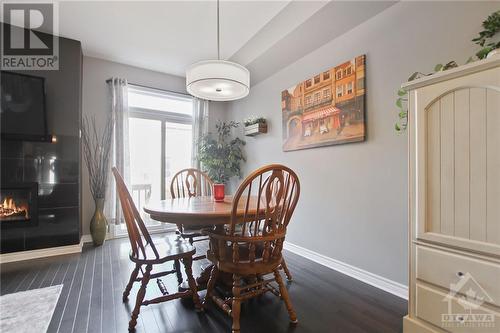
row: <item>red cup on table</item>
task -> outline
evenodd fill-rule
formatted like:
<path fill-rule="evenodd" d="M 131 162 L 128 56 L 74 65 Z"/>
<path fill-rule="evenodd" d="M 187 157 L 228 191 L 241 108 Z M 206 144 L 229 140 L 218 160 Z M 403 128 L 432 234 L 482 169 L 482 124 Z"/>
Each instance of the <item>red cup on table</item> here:
<path fill-rule="evenodd" d="M 224 201 L 225 193 L 225 188 L 224 184 L 214 184 L 213 186 L 213 190 L 214 200 L 217 202 L 222 202 Z"/>

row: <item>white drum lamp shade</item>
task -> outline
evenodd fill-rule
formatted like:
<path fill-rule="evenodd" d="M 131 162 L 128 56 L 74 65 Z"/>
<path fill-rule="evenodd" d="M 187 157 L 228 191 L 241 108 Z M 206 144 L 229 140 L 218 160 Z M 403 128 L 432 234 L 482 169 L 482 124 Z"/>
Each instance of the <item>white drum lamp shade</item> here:
<path fill-rule="evenodd" d="M 208 60 L 195 63 L 188 68 L 186 72 L 186 87 L 188 92 L 193 96 L 212 101 L 227 101 L 241 99 L 249 94 L 250 82 L 250 72 L 243 66 L 233 62 L 221 60 Z"/>

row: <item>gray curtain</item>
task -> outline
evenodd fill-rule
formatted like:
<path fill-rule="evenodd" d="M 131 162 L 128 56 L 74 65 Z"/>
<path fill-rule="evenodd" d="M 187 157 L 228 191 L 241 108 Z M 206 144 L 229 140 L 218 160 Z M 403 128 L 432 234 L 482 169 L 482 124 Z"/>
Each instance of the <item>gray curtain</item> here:
<path fill-rule="evenodd" d="M 202 137 L 208 133 L 209 104 L 207 100 L 197 98 L 193 98 L 193 132 L 192 160 L 192 167 L 199 169 L 202 167 L 200 162 L 198 158 L 199 144 Z"/>
<path fill-rule="evenodd" d="M 122 176 L 126 184 L 130 185 L 130 163 L 129 140 L 129 118 L 128 95 L 128 85 L 126 79 L 117 78 L 113 78 L 108 81 L 110 96 L 110 105 L 113 122 L 113 139 L 111 165 L 116 167 Z M 115 181 L 112 175 L 109 177 L 110 181 L 108 188 L 108 194 L 106 203 L 105 212 L 111 223 L 119 224 L 124 222 L 120 203 L 117 193 Z"/>

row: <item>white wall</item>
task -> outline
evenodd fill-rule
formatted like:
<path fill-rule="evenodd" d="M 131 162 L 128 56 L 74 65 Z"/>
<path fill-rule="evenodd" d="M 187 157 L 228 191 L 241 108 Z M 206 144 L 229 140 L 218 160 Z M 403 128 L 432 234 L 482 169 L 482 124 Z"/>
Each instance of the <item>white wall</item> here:
<path fill-rule="evenodd" d="M 394 105 L 397 88 L 414 71 L 430 72 L 436 63 L 452 60 L 462 63 L 477 50 L 471 40 L 481 29 L 481 23 L 489 14 L 498 9 L 498 2 L 401 2 L 318 49 L 253 87 L 247 99 L 229 104 L 227 118 L 241 120 L 250 115 L 265 116 L 269 122 L 269 134 L 247 139 L 245 173 L 265 164 L 276 162 L 290 166 L 299 174 L 302 187 L 301 197 L 287 236 L 287 241 L 403 284 L 407 284 L 407 136 L 394 133 L 394 123 L 397 113 Z M 313 75 L 361 54 L 366 54 L 367 98 L 366 102 L 367 142 L 288 152 L 282 152 L 282 138 L 280 94 L 282 90 Z"/>
<path fill-rule="evenodd" d="M 126 78 L 131 83 L 182 93 L 187 93 L 185 87 L 185 78 L 143 69 L 122 64 L 101 59 L 84 56 L 83 61 L 83 96 L 82 105 L 83 115 L 95 115 L 99 124 L 103 124 L 107 116 L 110 112 L 109 95 L 109 91 L 105 81 L 112 77 Z M 88 180 L 88 173 L 85 165 L 82 169 L 82 231 L 83 235 L 90 234 L 89 226 L 94 210 L 94 203 L 89 189 Z M 223 111 L 226 105 L 221 105 L 217 103 L 210 103 L 210 115 L 214 115 L 211 119 L 223 118 Z M 212 121 L 209 126 L 213 126 Z M 82 163 L 84 163 L 83 156 L 82 157 Z"/>

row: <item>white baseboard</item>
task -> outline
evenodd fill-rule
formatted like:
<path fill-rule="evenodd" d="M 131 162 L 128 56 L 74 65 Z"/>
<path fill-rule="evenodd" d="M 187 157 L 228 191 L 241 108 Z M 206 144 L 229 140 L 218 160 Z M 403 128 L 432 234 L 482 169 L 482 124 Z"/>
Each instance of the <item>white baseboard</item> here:
<path fill-rule="evenodd" d="M 79 244 L 48 248 L 44 249 L 40 249 L 27 251 L 23 251 L 3 254 L 0 254 L 0 264 L 35 259 L 48 257 L 69 254 L 77 253 L 81 253 L 83 244 L 82 239 Z"/>
<path fill-rule="evenodd" d="M 121 238 L 126 238 L 129 236 L 126 232 L 118 234 L 115 234 L 115 233 L 111 231 L 106 234 L 106 236 L 105 240 L 109 240 Z M 150 235 L 172 232 L 176 230 L 177 230 L 175 226 L 171 228 L 166 228 L 149 230 Z M 92 237 L 90 234 L 86 234 L 82 235 L 82 242 L 85 243 L 91 243 L 93 242 Z"/>
<path fill-rule="evenodd" d="M 337 271 L 385 291 L 404 299 L 408 299 L 408 287 L 402 284 L 364 270 L 318 253 L 307 249 L 289 242 L 285 241 L 284 248 L 289 251 L 327 267 Z"/>

